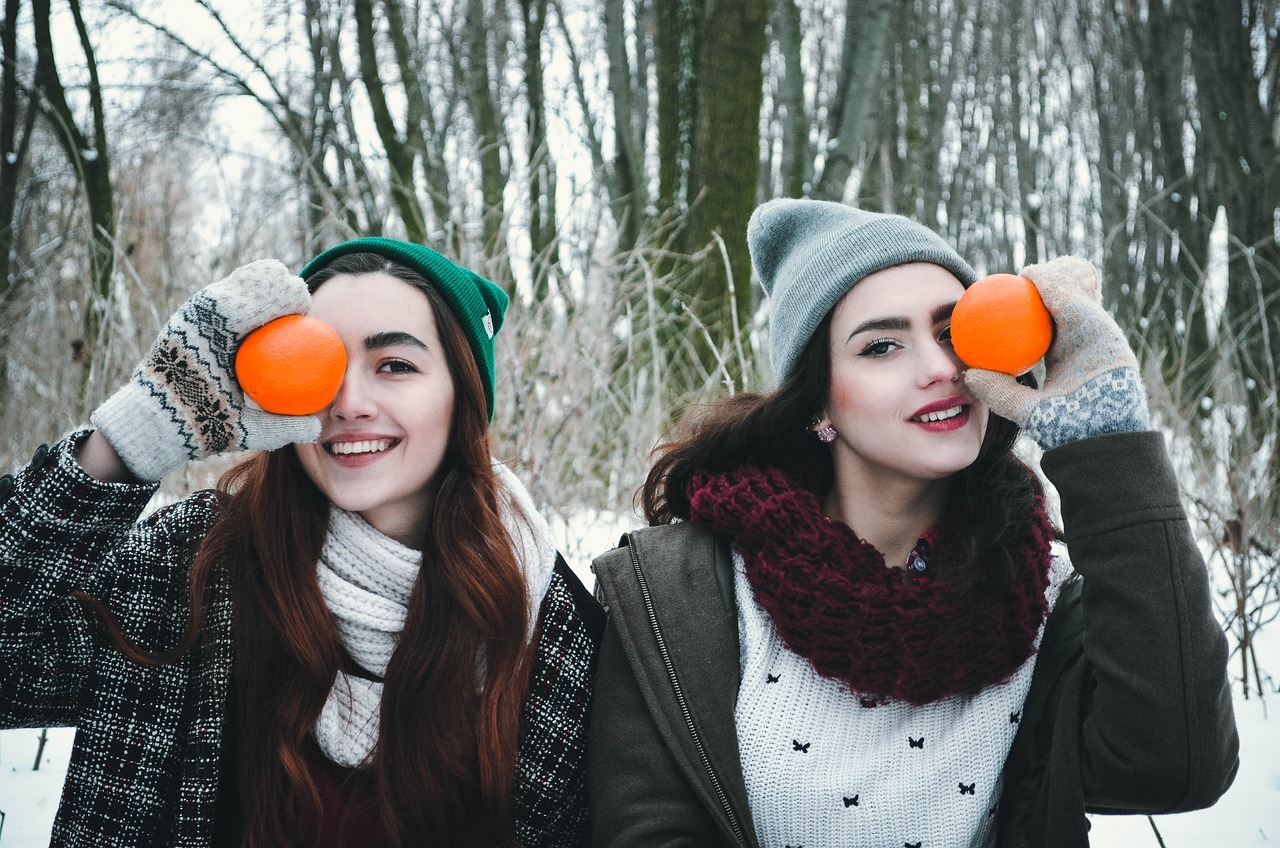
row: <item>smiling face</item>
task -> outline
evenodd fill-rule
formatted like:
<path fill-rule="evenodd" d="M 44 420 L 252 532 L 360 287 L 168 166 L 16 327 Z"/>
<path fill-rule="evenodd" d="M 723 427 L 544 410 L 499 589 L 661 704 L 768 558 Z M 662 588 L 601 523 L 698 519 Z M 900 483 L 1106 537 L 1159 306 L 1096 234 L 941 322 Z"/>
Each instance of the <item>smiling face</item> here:
<path fill-rule="evenodd" d="M 323 430 L 317 443 L 297 446 L 298 455 L 309 478 L 335 506 L 359 514 L 381 532 L 411 547 L 421 547 L 454 417 L 455 383 L 439 334 L 434 311 L 424 292 L 388 273 L 356 275 L 340 274 L 324 282 L 313 294 L 311 315 L 335 327 L 346 349 L 348 360 L 343 383 L 333 402 L 318 415 Z"/>
<path fill-rule="evenodd" d="M 978 456 L 987 422 L 987 407 L 970 397 L 957 379 L 963 367 L 950 344 L 950 312 L 965 289 L 949 271 L 929 263 L 912 263 L 884 269 L 861 280 L 839 301 L 832 314 L 829 339 L 831 379 L 823 414 L 815 429 L 831 424 L 839 433 L 831 448 L 837 479 L 865 488 L 894 481 L 938 481 L 970 466 Z"/>

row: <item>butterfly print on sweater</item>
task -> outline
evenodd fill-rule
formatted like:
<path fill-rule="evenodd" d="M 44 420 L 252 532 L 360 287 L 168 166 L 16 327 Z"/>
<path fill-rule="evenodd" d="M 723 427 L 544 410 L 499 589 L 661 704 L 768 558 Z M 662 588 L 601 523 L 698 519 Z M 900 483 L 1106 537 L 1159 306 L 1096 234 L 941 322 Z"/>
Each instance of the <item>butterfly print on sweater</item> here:
<path fill-rule="evenodd" d="M 859 805 L 859 795 L 855 794 L 852 798 L 842 796 L 845 809 L 846 808 Z"/>
<path fill-rule="evenodd" d="M 797 740 L 793 739 L 793 750 L 797 752 L 808 753 L 810 748 L 811 742 L 801 743 Z"/>
<path fill-rule="evenodd" d="M 775 675 L 766 673 L 766 683 L 769 684 L 778 682 L 780 679 L 780 675 Z"/>
<path fill-rule="evenodd" d="M 971 783 L 967 785 L 960 781 L 959 786 L 960 795 L 975 795 L 976 783 Z"/>
<path fill-rule="evenodd" d="M 924 737 L 917 739 L 909 736 L 908 739 L 910 748 L 915 748 L 924 749 Z"/>

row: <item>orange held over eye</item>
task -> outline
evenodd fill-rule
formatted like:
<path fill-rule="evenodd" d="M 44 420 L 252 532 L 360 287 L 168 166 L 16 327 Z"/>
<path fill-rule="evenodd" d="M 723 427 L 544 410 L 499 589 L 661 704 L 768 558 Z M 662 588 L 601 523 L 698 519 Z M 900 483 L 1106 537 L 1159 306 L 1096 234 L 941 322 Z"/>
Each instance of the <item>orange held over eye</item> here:
<path fill-rule="evenodd" d="M 955 306 L 951 320 L 952 341 L 955 352 L 967 366 L 1017 375 L 1027 372 L 1046 354 L 1053 339 L 1054 327 L 1052 319 L 1031 280 L 1011 274 L 994 274 L 978 280 L 967 289 Z"/>
<path fill-rule="evenodd" d="M 237 351 L 235 365 L 237 378 L 245 394 L 267 412 L 285 415 L 311 415 L 325 408 L 335 397 L 344 377 L 346 365 L 346 352 L 336 330 L 318 319 L 296 313 L 273 320 L 255 330 L 246 337 Z"/>

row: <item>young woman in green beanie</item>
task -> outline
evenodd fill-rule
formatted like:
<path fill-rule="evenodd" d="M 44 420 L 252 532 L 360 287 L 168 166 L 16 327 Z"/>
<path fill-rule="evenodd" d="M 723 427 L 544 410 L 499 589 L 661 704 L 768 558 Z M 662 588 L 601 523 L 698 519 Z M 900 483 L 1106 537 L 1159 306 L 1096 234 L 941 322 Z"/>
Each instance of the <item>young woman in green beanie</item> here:
<path fill-rule="evenodd" d="M 1235 776 L 1238 746 L 1226 673 L 1227 643 L 1212 614 L 1206 570 L 1188 526 L 1161 436 L 1150 429 L 1137 363 L 1120 330 L 1098 303 L 1098 276 L 1085 261 L 1067 258 L 1025 269 L 1057 323 L 1043 385 L 989 372 L 965 371 L 950 345 L 950 312 L 975 274 L 940 237 L 909 220 L 820 201 L 782 200 L 758 208 L 747 231 L 755 270 L 772 303 L 770 355 L 780 386 L 765 395 L 738 395 L 700 412 L 681 436 L 662 446 L 641 494 L 648 526 L 596 561 L 597 591 L 609 614 L 598 661 L 587 776 L 596 845 L 930 848 L 961 846 L 1087 846 L 1087 813 L 1174 812 L 1213 804 Z M 1042 468 L 1060 496 L 1064 534 L 1051 523 L 1037 476 L 1011 450 L 1020 430 L 1044 447 Z"/>
<path fill-rule="evenodd" d="M 528 494 L 511 472 L 491 458 L 495 336 L 508 300 L 495 285 L 420 245 L 361 238 L 326 251 L 295 277 L 275 260 L 256 261 L 196 294 L 175 313 L 129 382 L 91 415 L 93 426 L 39 451 L 28 469 L 0 481 L 0 721 L 3 726 L 77 725 L 78 730 L 52 840 L 54 846 L 586 846 L 584 750 L 591 667 L 603 615 L 558 554 Z M 313 416 L 275 416 L 247 403 L 234 375 L 233 355 L 245 335 L 278 316 L 307 312 L 335 327 L 348 353 L 342 386 L 330 406 Z M 142 518 L 158 479 L 187 461 L 229 451 L 252 451 L 218 485 Z"/>

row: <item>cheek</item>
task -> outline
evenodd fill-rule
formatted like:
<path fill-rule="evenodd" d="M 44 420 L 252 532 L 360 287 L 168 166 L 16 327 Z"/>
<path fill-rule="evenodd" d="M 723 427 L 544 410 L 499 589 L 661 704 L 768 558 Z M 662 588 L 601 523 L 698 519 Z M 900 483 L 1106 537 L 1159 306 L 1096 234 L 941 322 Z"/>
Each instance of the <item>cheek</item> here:
<path fill-rule="evenodd" d="M 827 404 L 832 412 L 837 412 L 845 416 L 858 414 L 863 401 L 867 396 L 866 387 L 857 375 L 851 374 L 845 369 L 833 369 L 831 381 L 828 390 Z"/>
<path fill-rule="evenodd" d="M 314 483 L 316 482 L 316 476 L 315 471 L 319 464 L 317 453 L 320 449 L 316 444 L 294 444 L 293 448 L 305 475 Z"/>

